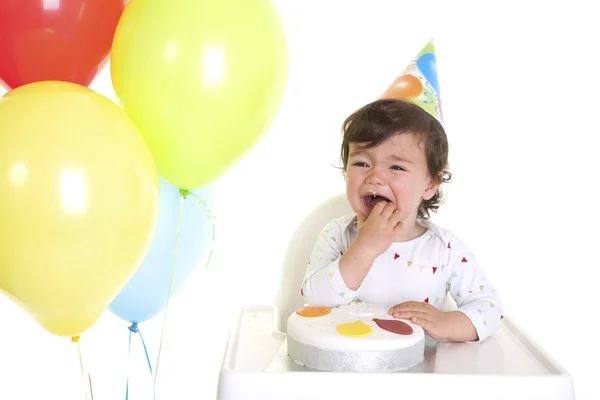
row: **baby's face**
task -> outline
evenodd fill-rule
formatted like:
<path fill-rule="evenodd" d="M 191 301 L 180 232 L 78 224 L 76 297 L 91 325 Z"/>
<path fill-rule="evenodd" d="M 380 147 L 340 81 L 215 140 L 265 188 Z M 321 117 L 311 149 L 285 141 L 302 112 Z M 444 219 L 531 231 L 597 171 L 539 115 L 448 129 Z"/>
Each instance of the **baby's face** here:
<path fill-rule="evenodd" d="M 346 189 L 348 201 L 355 212 L 360 212 L 368 216 L 376 203 L 380 201 L 390 201 L 401 211 L 402 222 L 412 222 L 417 216 L 419 206 L 422 199 L 429 199 L 434 195 L 438 187 L 429 176 L 423 146 L 415 140 L 415 135 L 409 133 L 394 135 L 379 145 L 368 149 L 359 143 L 351 143 L 349 147 L 349 154 L 346 173 L 347 184 Z"/>

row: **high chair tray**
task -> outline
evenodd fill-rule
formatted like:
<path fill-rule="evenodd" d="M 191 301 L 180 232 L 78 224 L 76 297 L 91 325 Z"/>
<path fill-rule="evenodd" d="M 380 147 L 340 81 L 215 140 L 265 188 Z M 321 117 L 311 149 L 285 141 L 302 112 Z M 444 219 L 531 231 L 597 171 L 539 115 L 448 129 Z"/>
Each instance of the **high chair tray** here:
<path fill-rule="evenodd" d="M 407 371 L 395 373 L 343 373 L 316 371 L 297 364 L 287 356 L 286 334 L 279 330 L 280 323 L 274 306 L 246 306 L 241 309 L 237 323 L 230 333 L 221 369 L 217 398 L 221 400 L 254 399 L 268 400 L 291 399 L 331 400 L 336 398 L 351 399 L 364 399 L 382 396 L 392 399 L 398 398 L 439 399 L 481 399 L 574 400 L 572 377 L 508 318 L 504 318 L 503 325 L 496 334 L 481 343 L 464 343 L 436 342 L 427 337 L 424 362 Z"/>

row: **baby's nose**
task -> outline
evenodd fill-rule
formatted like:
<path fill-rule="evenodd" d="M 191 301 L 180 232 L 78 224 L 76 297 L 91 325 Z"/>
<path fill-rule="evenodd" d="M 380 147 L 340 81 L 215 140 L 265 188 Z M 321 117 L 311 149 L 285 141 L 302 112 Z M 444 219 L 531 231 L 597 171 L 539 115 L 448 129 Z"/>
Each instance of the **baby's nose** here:
<path fill-rule="evenodd" d="M 386 178 L 385 174 L 378 170 L 375 169 L 371 171 L 371 172 L 367 177 L 366 181 L 368 184 L 375 185 L 384 185 L 386 182 Z"/>

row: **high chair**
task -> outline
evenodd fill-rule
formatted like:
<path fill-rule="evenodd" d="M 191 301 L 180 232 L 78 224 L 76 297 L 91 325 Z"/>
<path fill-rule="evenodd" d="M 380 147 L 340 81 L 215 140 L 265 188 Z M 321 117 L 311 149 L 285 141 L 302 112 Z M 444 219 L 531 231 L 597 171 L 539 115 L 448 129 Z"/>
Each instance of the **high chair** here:
<path fill-rule="evenodd" d="M 340 194 L 325 201 L 312 211 L 297 228 L 290 241 L 284 260 L 279 290 L 274 301 L 280 323 L 278 329 L 282 332 L 286 332 L 286 321 L 293 312 L 304 305 L 303 299 L 300 293 L 300 289 L 310 256 L 319 234 L 326 224 L 333 219 L 354 213 L 344 195 Z"/>
<path fill-rule="evenodd" d="M 297 364 L 287 356 L 286 337 L 286 321 L 291 314 L 304 305 L 300 290 L 307 263 L 318 235 L 329 220 L 353 213 L 344 195 L 340 194 L 325 201 L 307 215 L 292 236 L 284 259 L 280 287 L 272 305 L 246 305 L 241 308 L 237 323 L 231 330 L 221 368 L 217 397 L 221 400 L 254 399 L 268 400 L 293 399 L 330 400 L 334 398 L 361 399 L 376 397 L 380 394 L 388 397 L 430 399 L 481 399 L 574 400 L 572 377 L 545 352 L 506 314 L 501 328 L 492 336 L 480 343 L 437 342 L 427 337 L 425 348 L 425 359 L 420 365 L 399 373 L 344 373 L 312 370 Z M 446 310 L 454 308 L 457 304 L 447 295 Z"/>

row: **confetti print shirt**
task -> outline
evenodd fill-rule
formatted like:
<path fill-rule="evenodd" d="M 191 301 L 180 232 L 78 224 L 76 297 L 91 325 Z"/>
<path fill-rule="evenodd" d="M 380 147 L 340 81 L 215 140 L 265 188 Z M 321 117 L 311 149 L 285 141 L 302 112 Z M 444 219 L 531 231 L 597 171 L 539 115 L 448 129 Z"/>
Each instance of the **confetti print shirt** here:
<path fill-rule="evenodd" d="M 502 305 L 493 286 L 466 245 L 450 232 L 425 219 L 417 221 L 427 229 L 422 236 L 406 242 L 394 242 L 386 251 L 376 258 L 370 270 L 357 290 L 351 290 L 345 284 L 339 269 L 339 259 L 357 236 L 356 217 L 351 215 L 330 221 L 321 232 L 311 256 L 301 289 L 305 302 L 310 305 L 338 306 L 360 301 L 368 303 L 391 306 L 408 301 L 426 302 L 444 312 L 446 294 L 448 292 L 456 302 L 459 310 L 469 317 L 476 329 L 480 342 L 490 336 L 500 327 L 502 318 Z"/>

